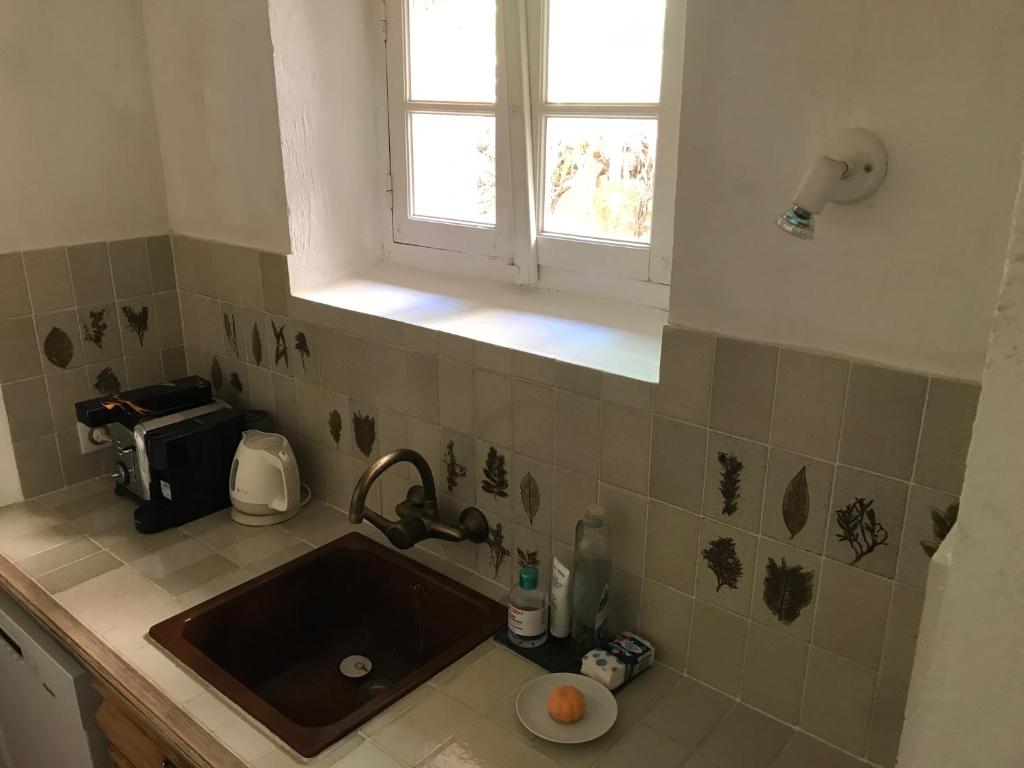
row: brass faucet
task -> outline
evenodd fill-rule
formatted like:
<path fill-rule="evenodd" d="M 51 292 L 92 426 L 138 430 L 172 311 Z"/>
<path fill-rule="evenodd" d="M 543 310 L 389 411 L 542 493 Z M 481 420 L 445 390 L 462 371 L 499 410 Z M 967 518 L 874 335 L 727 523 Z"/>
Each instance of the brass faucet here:
<path fill-rule="evenodd" d="M 477 543 L 486 541 L 489 534 L 488 522 L 480 509 L 470 506 L 463 510 L 456 525 L 447 524 L 439 518 L 436 491 L 432 471 L 423 456 L 409 448 L 393 450 L 379 458 L 369 466 L 356 483 L 349 508 L 349 521 L 354 524 L 360 524 L 364 518 L 385 534 L 389 541 L 398 549 L 406 549 L 427 538 L 436 538 L 455 542 L 467 540 Z M 392 466 L 403 461 L 412 463 L 419 473 L 422 484 L 410 486 L 405 500 L 395 507 L 399 521 L 390 520 L 365 506 L 367 493 L 379 476 Z"/>

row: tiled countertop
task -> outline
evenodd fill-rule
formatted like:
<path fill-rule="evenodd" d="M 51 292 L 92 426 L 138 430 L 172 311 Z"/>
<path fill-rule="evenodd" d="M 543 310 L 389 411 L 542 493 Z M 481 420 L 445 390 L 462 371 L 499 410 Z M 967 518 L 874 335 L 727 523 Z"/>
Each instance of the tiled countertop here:
<path fill-rule="evenodd" d="M 105 481 L 93 481 L 29 502 L 0 508 L 0 554 L 54 597 L 56 601 L 240 759 L 256 768 L 286 768 L 302 765 L 330 768 L 465 768 L 484 766 L 525 768 L 557 766 L 615 768 L 854 768 L 867 765 L 659 664 L 618 694 L 619 720 L 606 736 L 585 745 L 555 745 L 537 739 L 520 726 L 514 712 L 514 697 L 521 685 L 544 671 L 490 640 L 313 760 L 302 760 L 204 683 L 183 669 L 145 638 L 149 626 L 352 530 L 341 511 L 315 501 L 291 522 L 271 528 L 248 528 L 234 524 L 225 511 L 161 534 L 143 536 L 132 530 L 131 504 L 114 496 Z M 483 588 L 487 582 L 422 550 L 413 550 L 414 557 L 474 587 Z M 376 534 L 375 528 L 359 525 L 360 533 Z"/>

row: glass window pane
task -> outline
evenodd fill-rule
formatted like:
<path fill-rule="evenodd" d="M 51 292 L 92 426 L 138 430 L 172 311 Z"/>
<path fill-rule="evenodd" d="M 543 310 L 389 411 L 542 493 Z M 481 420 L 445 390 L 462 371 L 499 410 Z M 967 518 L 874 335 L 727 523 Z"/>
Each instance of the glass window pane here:
<path fill-rule="evenodd" d="M 416 100 L 494 103 L 496 75 L 496 0 L 408 0 L 409 50 L 408 58 L 410 98 Z"/>
<path fill-rule="evenodd" d="M 661 70 L 666 0 L 549 0 L 547 67 L 547 101 L 558 103 L 658 103 L 660 99 Z"/>
<path fill-rule="evenodd" d="M 494 116 L 410 113 L 412 215 L 417 216 L 491 225 L 495 224 L 495 120 Z"/>
<path fill-rule="evenodd" d="M 657 120 L 650 119 L 550 117 L 546 121 L 546 135 L 543 230 L 548 233 L 646 243 L 650 242 L 657 130 Z"/>

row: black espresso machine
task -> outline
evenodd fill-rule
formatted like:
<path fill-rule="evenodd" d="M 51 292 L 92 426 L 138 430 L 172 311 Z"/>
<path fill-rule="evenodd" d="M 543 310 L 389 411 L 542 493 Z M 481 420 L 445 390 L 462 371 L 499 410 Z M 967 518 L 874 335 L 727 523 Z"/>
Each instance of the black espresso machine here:
<path fill-rule="evenodd" d="M 135 527 L 141 533 L 154 533 L 189 522 L 230 505 L 228 486 L 231 463 L 246 425 L 246 414 L 214 398 L 210 381 L 197 376 L 191 376 L 76 403 L 77 420 L 89 430 L 106 426 L 115 452 L 115 493 L 140 502 L 134 514 Z"/>

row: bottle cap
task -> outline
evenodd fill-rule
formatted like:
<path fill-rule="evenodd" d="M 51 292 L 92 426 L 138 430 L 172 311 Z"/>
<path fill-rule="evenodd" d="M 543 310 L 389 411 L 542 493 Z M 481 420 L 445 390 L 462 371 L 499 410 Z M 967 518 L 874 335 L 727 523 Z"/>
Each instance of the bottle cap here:
<path fill-rule="evenodd" d="M 590 527 L 599 527 L 604 526 L 606 514 L 604 509 L 600 506 L 596 504 L 590 504 L 587 508 L 584 518 L 584 524 Z"/>
<path fill-rule="evenodd" d="M 531 590 L 537 588 L 539 581 L 539 573 L 538 568 L 531 566 L 527 566 L 520 569 L 519 578 L 519 586 L 524 589 Z"/>

